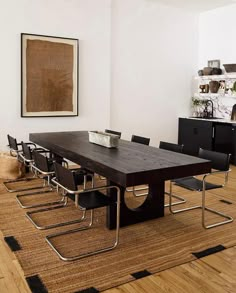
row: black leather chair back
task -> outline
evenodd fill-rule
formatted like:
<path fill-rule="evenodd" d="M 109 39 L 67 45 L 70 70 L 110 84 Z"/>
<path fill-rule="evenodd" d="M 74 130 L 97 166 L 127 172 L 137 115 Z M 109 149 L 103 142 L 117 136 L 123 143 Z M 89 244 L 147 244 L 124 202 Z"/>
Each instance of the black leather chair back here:
<path fill-rule="evenodd" d="M 131 140 L 132 142 L 141 143 L 139 144 L 149 145 L 150 141 L 150 138 L 142 137 L 143 136 L 132 135 Z"/>
<path fill-rule="evenodd" d="M 7 135 L 9 146 L 10 148 L 17 151 L 18 150 L 18 146 L 17 141 L 16 139 L 9 135 Z"/>
<path fill-rule="evenodd" d="M 47 157 L 37 151 L 33 151 L 33 157 L 35 165 L 38 169 L 44 172 L 48 172 L 52 171 L 50 167 L 50 165 Z"/>
<path fill-rule="evenodd" d="M 160 141 L 159 148 L 162 149 L 163 149 L 175 152 L 182 153 L 183 151 L 183 145 L 176 144 L 162 141 Z"/>
<path fill-rule="evenodd" d="M 23 157 L 24 155 L 25 159 L 30 160 L 32 160 L 32 153 L 31 149 L 27 144 L 22 141 L 21 143 L 23 152 Z"/>
<path fill-rule="evenodd" d="M 113 134 L 119 136 L 120 139 L 121 136 L 121 132 L 111 130 L 107 129 L 105 129 L 105 132 L 108 133 Z"/>
<path fill-rule="evenodd" d="M 54 168 L 57 180 L 61 185 L 70 190 L 76 191 L 77 189 L 77 187 L 74 172 L 73 172 L 70 170 L 55 162 L 54 163 Z"/>
<path fill-rule="evenodd" d="M 227 154 L 214 151 L 207 150 L 200 148 L 199 151 L 199 157 L 204 159 L 209 160 L 212 162 L 212 169 L 218 170 L 221 171 L 225 171 L 229 170 L 230 160 L 230 154 Z"/>

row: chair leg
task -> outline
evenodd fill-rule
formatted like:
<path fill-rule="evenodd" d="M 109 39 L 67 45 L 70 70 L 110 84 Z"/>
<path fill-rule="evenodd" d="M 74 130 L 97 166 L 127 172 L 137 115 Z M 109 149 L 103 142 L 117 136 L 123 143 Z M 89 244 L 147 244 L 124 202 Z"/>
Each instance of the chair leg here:
<path fill-rule="evenodd" d="M 67 257 L 61 254 L 57 248 L 52 244 L 51 239 L 56 237 L 59 236 L 73 233 L 78 232 L 89 229 L 92 226 L 93 222 L 93 210 L 91 210 L 90 223 L 86 226 L 71 230 L 63 232 L 56 233 L 46 236 L 46 241 L 59 257 L 61 260 L 66 261 L 72 261 L 80 259 L 89 256 L 94 255 L 111 250 L 115 248 L 118 245 L 119 241 L 120 218 L 120 192 L 118 188 L 117 190 L 117 206 L 116 231 L 115 242 L 110 246 L 100 249 L 91 252 L 85 253 L 71 257 Z"/>
<path fill-rule="evenodd" d="M 148 190 L 148 187 L 137 187 L 137 188 L 134 186 L 130 187 L 132 188 L 126 188 L 126 192 L 132 192 L 135 197 L 140 197 L 148 195 L 148 192 L 140 193 L 136 193 L 137 191 Z"/>
<path fill-rule="evenodd" d="M 16 199 L 21 208 L 25 209 L 30 208 L 40 207 L 53 205 L 60 204 L 61 204 L 61 200 L 59 201 L 55 201 L 47 203 L 41 203 L 37 204 L 25 205 L 21 202 L 20 198 L 25 197 L 31 196 L 39 194 L 43 194 L 52 192 L 54 187 L 51 184 L 50 180 L 50 176 L 47 176 L 47 181 L 44 177 L 44 183 L 43 187 L 45 188 L 49 188 L 49 189 L 42 191 L 38 192 L 38 191 L 25 194 L 18 194 L 16 195 Z"/>
<path fill-rule="evenodd" d="M 20 198 L 25 197 L 42 194 L 50 193 L 54 190 L 52 189 L 48 189 L 50 190 L 47 190 L 39 192 L 35 192 L 27 194 L 20 194 L 16 195 L 16 199 L 21 208 L 25 209 L 32 208 L 47 206 L 55 205 L 60 204 L 61 204 L 61 199 L 60 201 L 56 201 L 45 203 L 41 203 L 28 205 L 24 205 L 20 199 Z"/>
<path fill-rule="evenodd" d="M 83 210 L 83 214 L 81 218 L 79 219 L 65 222 L 48 225 L 42 226 L 44 225 L 38 225 L 35 220 L 31 217 L 31 215 L 49 211 L 57 209 L 63 208 L 67 205 L 68 201 L 68 200 L 67 196 L 63 196 L 62 200 L 61 201 L 61 205 L 59 205 L 52 207 L 41 209 L 29 212 L 26 213 L 26 216 L 35 227 L 39 230 L 45 230 L 58 227 L 64 226 L 76 223 L 78 223 L 85 219 L 85 213 Z"/>
<path fill-rule="evenodd" d="M 186 203 L 186 199 L 180 196 L 173 194 L 172 193 L 172 198 L 175 198 L 179 200 L 180 201 L 176 201 L 171 203 L 172 205 L 172 206 L 181 204 Z M 163 206 L 165 207 L 169 207 L 170 204 L 168 203 Z M 165 192 L 166 195 L 170 196 L 170 192 Z"/>
<path fill-rule="evenodd" d="M 86 226 L 81 227 L 76 229 L 69 230 L 62 232 L 55 233 L 48 235 L 45 237 L 46 241 L 50 246 L 56 253 L 59 257 L 61 260 L 66 261 L 70 261 L 75 260 L 81 257 L 76 256 L 72 257 L 69 257 L 63 256 L 59 251 L 52 243 L 50 239 L 60 236 L 74 233 L 85 230 L 90 229 L 93 223 L 93 210 L 91 210 L 90 221 L 88 225 Z"/>
<path fill-rule="evenodd" d="M 137 187 L 136 189 L 134 185 L 132 188 L 126 188 L 126 191 L 129 192 L 133 192 L 134 188 L 135 190 L 136 191 L 140 191 L 148 189 L 148 187 Z"/>
<path fill-rule="evenodd" d="M 147 190 L 148 190 L 148 187 L 135 188 L 135 186 L 133 186 L 132 189 L 130 189 L 126 188 L 126 191 L 129 192 L 133 192 L 133 193 L 135 197 L 139 197 L 148 195 L 148 192 L 142 193 L 137 194 L 136 191 Z M 172 206 L 184 203 L 186 202 L 186 199 L 180 196 L 172 194 L 172 198 L 173 197 L 179 200 L 180 201 L 174 202 L 172 202 Z M 169 207 L 169 204 L 165 204 L 164 207 Z M 169 196 L 170 196 L 170 193 L 168 192 L 164 192 Z"/>
<path fill-rule="evenodd" d="M 45 187 L 41 185 L 39 186 L 29 187 L 14 189 L 8 187 L 7 185 L 10 184 L 20 182 L 26 181 L 24 182 L 29 182 L 33 180 L 38 180 L 41 178 L 31 177 L 27 177 L 29 178 L 25 178 L 14 180 L 12 180 L 4 181 L 3 184 L 7 190 L 7 191 L 11 193 L 15 192 L 19 192 L 24 191 L 43 188 Z"/>
<path fill-rule="evenodd" d="M 135 192 L 143 190 L 148 190 L 148 187 L 135 188 L 135 186 L 133 186 L 133 187 L 129 189 L 127 187 L 126 190 L 128 192 L 133 192 L 134 196 L 136 197 L 140 197 L 148 195 L 148 192 L 142 193 L 138 193 L 138 194 Z M 181 204 L 186 202 L 186 198 L 185 200 L 183 197 L 176 195 L 172 194 L 172 198 L 173 197 L 179 200 L 180 201 L 174 202 L 172 202 L 172 205 L 176 205 Z M 164 207 L 169 207 L 169 204 L 165 204 Z M 170 195 L 170 193 L 169 192 L 165 192 L 165 194 Z"/>
<path fill-rule="evenodd" d="M 207 207 L 205 205 L 205 192 L 206 180 L 205 182 L 206 174 L 203 179 L 203 183 L 202 198 L 202 225 L 205 229 L 209 229 L 215 227 L 229 223 L 233 221 L 233 218 L 230 216 L 215 210 Z M 212 224 L 208 225 L 206 225 L 205 220 L 205 210 L 206 210 L 213 213 L 218 215 L 228 220 L 226 220 Z M 226 177 L 226 181 L 227 183 L 227 179 Z"/>
<path fill-rule="evenodd" d="M 196 209 L 201 209 L 202 211 L 202 217 L 201 222 L 202 220 L 202 225 L 205 229 L 209 229 L 215 227 L 232 222 L 233 220 L 233 218 L 232 217 L 220 212 L 213 209 L 209 208 L 205 206 L 205 177 L 203 180 L 202 200 L 202 205 L 199 205 L 186 208 L 182 209 L 174 210 L 172 208 L 173 205 L 172 200 L 173 195 L 172 194 L 172 182 L 170 182 L 170 188 L 169 205 L 169 209 L 172 214 L 180 213 L 181 212 L 188 211 Z M 218 215 L 222 217 L 228 219 L 224 221 L 223 221 L 208 225 L 206 225 L 205 220 L 205 211 L 208 211 Z"/>

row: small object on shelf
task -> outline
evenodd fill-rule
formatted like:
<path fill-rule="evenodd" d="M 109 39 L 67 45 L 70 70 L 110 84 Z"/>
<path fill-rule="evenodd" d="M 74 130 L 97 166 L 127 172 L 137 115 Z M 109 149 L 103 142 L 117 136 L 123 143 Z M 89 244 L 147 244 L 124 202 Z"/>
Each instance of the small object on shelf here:
<path fill-rule="evenodd" d="M 212 75 L 221 75 L 222 73 L 222 69 L 214 67 L 212 70 Z"/>
<path fill-rule="evenodd" d="M 204 93 L 205 85 L 199 85 L 199 89 L 201 90 L 200 93 Z"/>
<path fill-rule="evenodd" d="M 217 93 L 220 86 L 220 83 L 217 81 L 213 80 L 212 79 L 209 83 L 210 92 L 213 93 Z"/>
<path fill-rule="evenodd" d="M 209 85 L 207 84 L 202 84 L 204 85 L 199 85 L 200 91 L 201 89 L 200 93 L 208 93 L 209 91 Z"/>
<path fill-rule="evenodd" d="M 234 106 L 232 108 L 231 116 L 231 120 L 236 120 L 236 104 L 234 104 Z"/>
<path fill-rule="evenodd" d="M 209 93 L 209 84 L 205 84 L 204 93 Z"/>
<path fill-rule="evenodd" d="M 220 60 L 208 60 L 208 67 L 216 68 L 220 68 Z"/>
<path fill-rule="evenodd" d="M 211 114 L 212 113 L 208 112 L 208 106 L 206 105 L 203 112 L 203 118 L 211 118 Z"/>
<path fill-rule="evenodd" d="M 212 72 L 213 68 L 211 67 L 204 67 L 203 70 L 203 75 L 212 75 Z"/>
<path fill-rule="evenodd" d="M 198 74 L 199 76 L 203 76 L 203 70 L 198 70 Z"/>
<path fill-rule="evenodd" d="M 109 148 L 114 148 L 118 147 L 119 141 L 119 136 L 117 135 L 112 134 L 100 131 L 88 131 L 89 135 L 89 142 L 103 146 Z"/>
<path fill-rule="evenodd" d="M 233 83 L 232 91 L 235 92 L 236 92 L 236 82 Z"/>
<path fill-rule="evenodd" d="M 220 94 L 224 94 L 226 89 L 224 88 L 226 87 L 225 84 L 225 80 L 221 80 L 219 81 L 220 85 L 220 88 L 219 86 L 218 93 Z"/>
<path fill-rule="evenodd" d="M 224 67 L 227 73 L 234 72 L 236 72 L 236 64 L 223 64 Z"/>

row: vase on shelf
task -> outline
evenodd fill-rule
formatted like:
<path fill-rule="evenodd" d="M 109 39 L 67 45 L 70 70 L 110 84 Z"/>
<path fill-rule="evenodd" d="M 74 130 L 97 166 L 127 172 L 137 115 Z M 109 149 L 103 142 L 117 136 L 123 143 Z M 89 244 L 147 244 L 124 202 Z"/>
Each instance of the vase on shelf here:
<path fill-rule="evenodd" d="M 220 83 L 218 81 L 212 80 L 209 82 L 209 88 L 211 93 L 217 93 L 220 86 Z"/>

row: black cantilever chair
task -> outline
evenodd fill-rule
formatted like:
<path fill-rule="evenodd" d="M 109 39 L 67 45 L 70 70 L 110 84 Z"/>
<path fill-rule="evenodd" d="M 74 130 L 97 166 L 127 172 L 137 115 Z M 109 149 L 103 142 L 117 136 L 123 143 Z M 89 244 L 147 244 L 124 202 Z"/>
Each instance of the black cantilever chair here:
<path fill-rule="evenodd" d="M 13 137 L 8 134 L 7 136 L 8 142 L 8 146 L 10 150 L 10 154 L 13 156 L 17 156 L 17 157 L 19 156 L 17 155 L 23 151 L 22 148 L 22 144 L 17 142 L 16 138 Z M 27 145 L 32 145 L 30 146 L 36 147 L 36 145 L 34 143 L 30 142 L 26 142 Z"/>
<path fill-rule="evenodd" d="M 51 183 L 51 179 L 52 177 L 55 173 L 53 167 L 53 159 L 47 156 L 51 156 L 50 152 L 43 149 L 34 149 L 32 152 L 29 146 L 22 142 L 22 146 L 24 151 L 25 156 L 24 157 L 31 162 L 31 168 L 37 178 L 41 178 L 43 180 L 43 184 L 40 188 L 47 188 L 42 191 L 38 191 L 30 193 L 22 194 L 17 194 L 16 197 L 17 201 L 21 207 L 25 209 L 27 208 L 31 208 L 52 205 L 59 204 L 62 202 L 60 201 L 55 201 L 47 203 L 38 203 L 34 204 L 26 205 L 22 203 L 21 198 L 32 196 L 39 194 L 48 193 L 52 191 L 53 187 Z"/>
<path fill-rule="evenodd" d="M 71 195 L 75 197 L 75 201 L 76 207 L 84 212 L 84 217 L 87 210 L 90 210 L 90 221 L 88 225 L 77 228 L 72 230 L 61 232 L 56 233 L 46 236 L 46 241 L 59 257 L 61 259 L 65 261 L 70 261 L 82 258 L 88 256 L 93 255 L 113 249 L 118 245 L 119 239 L 120 215 L 120 189 L 116 186 L 105 186 L 84 190 L 78 190 L 77 185 L 77 181 L 76 174 L 56 163 L 55 168 L 57 175 L 56 179 L 53 179 L 56 184 L 66 192 L 64 193 Z M 111 246 L 107 246 L 102 248 L 77 255 L 70 257 L 63 255 L 56 247 L 51 240 L 56 237 L 73 233 L 81 231 L 86 230 L 92 227 L 93 221 L 93 217 L 94 209 L 108 206 L 116 204 L 117 208 L 116 213 L 116 224 L 115 241 Z M 115 201 L 100 191 L 104 190 L 108 190 L 113 188 L 117 190 L 117 197 Z"/>
<path fill-rule="evenodd" d="M 132 135 L 131 140 L 132 142 L 141 143 L 139 144 L 149 145 L 150 141 L 150 138 L 142 137 L 143 136 Z"/>
<path fill-rule="evenodd" d="M 17 140 L 9 135 L 8 134 L 8 139 L 10 150 L 10 154 L 13 156 L 17 156 L 17 159 L 25 165 L 27 169 L 31 169 L 31 167 L 33 163 L 32 152 L 33 150 L 37 150 L 41 151 L 44 149 L 40 148 L 36 148 L 36 144 L 28 142 L 26 143 L 22 142 L 17 144 Z M 14 188 L 14 184 L 12 188 L 11 189 L 11 184 L 13 184 L 19 182 L 28 182 L 39 178 L 35 176 L 31 177 L 27 177 L 13 180 L 9 180 L 4 182 L 3 183 L 6 188 L 8 192 L 17 192 L 40 188 L 43 186 L 36 186 L 24 187 Z"/>
<path fill-rule="evenodd" d="M 178 144 L 172 143 L 161 141 L 160 140 L 159 147 L 161 149 L 163 149 L 179 153 L 182 153 L 183 151 L 183 147 L 185 146 Z"/>
<path fill-rule="evenodd" d="M 38 204 L 29 207 L 46 206 L 51 205 L 51 207 L 47 207 L 40 209 L 31 211 L 26 213 L 26 216 L 36 228 L 40 230 L 44 230 L 53 228 L 67 225 L 77 223 L 81 221 L 81 219 L 77 220 L 73 220 L 60 223 L 45 225 L 39 225 L 35 219 L 31 216 L 40 213 L 62 208 L 68 205 L 68 197 L 63 192 L 61 200 L 57 201 L 50 202 L 46 204 Z M 32 166 L 34 170 L 44 176 L 46 176 L 48 185 L 55 184 L 52 176 L 55 176 L 55 174 L 58 174 L 58 170 L 60 167 L 64 169 L 60 164 L 55 162 L 51 160 L 46 156 L 38 152 L 34 152 L 33 155 L 35 159 L 35 164 Z M 78 185 L 83 184 L 85 190 L 87 181 L 87 176 L 91 176 L 92 180 L 92 186 L 93 184 L 93 176 L 89 174 L 83 169 L 77 169 L 71 171 L 76 177 L 76 184 Z M 68 167 L 68 163 L 63 161 L 64 164 Z M 59 166 L 55 170 L 55 164 Z M 56 185 L 57 189 L 58 193 L 59 192 L 57 183 Z M 48 191 L 52 191 L 52 189 Z"/>
<path fill-rule="evenodd" d="M 120 139 L 121 136 L 121 132 L 116 131 L 107 129 L 105 129 L 105 132 L 108 133 L 113 134 L 119 136 Z"/>
<path fill-rule="evenodd" d="M 107 133 L 117 135 L 120 139 L 121 137 L 121 132 L 116 131 L 108 129 L 105 129 L 106 134 Z M 99 175 L 100 180 L 106 180 L 106 178 L 102 176 Z"/>
<path fill-rule="evenodd" d="M 185 146 L 178 144 L 162 141 L 160 141 L 159 146 L 160 149 L 163 149 L 168 150 L 173 152 L 182 153 L 183 151 L 183 147 Z M 173 197 L 179 200 L 171 203 L 173 204 L 171 205 L 176 205 L 181 204 L 186 202 L 186 200 L 182 197 L 178 195 L 173 195 L 172 193 L 172 197 Z M 170 192 L 164 192 L 169 196 L 170 196 Z M 165 207 L 167 207 L 169 206 L 169 202 L 168 204 L 165 204 Z"/>
<path fill-rule="evenodd" d="M 206 191 L 217 188 L 222 188 L 227 182 L 228 178 L 230 159 L 230 154 L 226 154 L 213 151 L 206 150 L 199 148 L 199 157 L 205 159 L 210 160 L 212 164 L 212 170 L 209 174 L 204 174 L 202 180 L 194 177 L 186 177 L 174 180 L 170 182 L 170 199 L 169 210 L 173 214 L 200 208 L 202 211 L 202 218 L 201 216 L 202 226 L 206 229 L 216 227 L 233 221 L 232 217 L 208 207 L 207 208 L 205 203 L 206 199 Z M 202 193 L 202 198 L 201 205 L 194 206 L 176 210 L 173 210 L 172 205 L 172 185 L 173 183 L 184 188 L 194 191 L 198 191 Z M 205 210 L 218 215 L 224 218 L 226 220 L 207 225 L 205 219 Z M 222 173 L 226 176 L 223 184 L 217 184 L 211 183 L 207 181 L 208 177 L 215 174 L 220 174 L 218 173 Z"/>
<path fill-rule="evenodd" d="M 138 191 L 146 190 L 149 188 L 147 187 L 137 187 L 133 186 L 130 188 L 126 188 L 126 192 L 131 192 L 137 197 L 144 196 L 148 194 L 147 192 L 141 193 L 139 193 L 137 194 Z M 140 144 L 149 145 L 150 141 L 150 138 L 142 137 L 143 136 L 132 135 L 131 140 L 131 142 L 140 143 Z"/>

